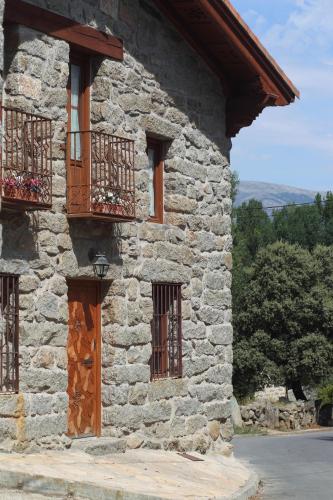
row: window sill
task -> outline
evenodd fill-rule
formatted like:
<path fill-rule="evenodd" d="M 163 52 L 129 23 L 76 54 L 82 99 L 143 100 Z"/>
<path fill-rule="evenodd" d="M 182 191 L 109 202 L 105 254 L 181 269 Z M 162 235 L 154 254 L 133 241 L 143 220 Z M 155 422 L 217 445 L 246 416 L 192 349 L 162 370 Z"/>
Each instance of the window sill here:
<path fill-rule="evenodd" d="M 155 378 L 151 378 L 150 382 L 157 382 L 167 380 L 175 380 L 184 378 L 180 375 L 176 375 L 178 376 L 167 376 Z"/>
<path fill-rule="evenodd" d="M 157 217 L 149 217 L 147 220 L 148 222 L 158 224 L 164 224 L 164 220 Z"/>

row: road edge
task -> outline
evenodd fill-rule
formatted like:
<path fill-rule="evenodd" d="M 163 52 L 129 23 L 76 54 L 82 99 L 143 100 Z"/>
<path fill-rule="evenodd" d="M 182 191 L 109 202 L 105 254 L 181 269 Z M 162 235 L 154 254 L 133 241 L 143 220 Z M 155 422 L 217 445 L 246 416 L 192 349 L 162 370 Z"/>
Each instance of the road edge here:
<path fill-rule="evenodd" d="M 250 476 L 245 485 L 240 488 L 237 492 L 230 497 L 230 500 L 249 500 L 252 496 L 256 495 L 257 492 L 259 488 L 259 479 L 258 475 L 254 472 L 250 470 Z"/>

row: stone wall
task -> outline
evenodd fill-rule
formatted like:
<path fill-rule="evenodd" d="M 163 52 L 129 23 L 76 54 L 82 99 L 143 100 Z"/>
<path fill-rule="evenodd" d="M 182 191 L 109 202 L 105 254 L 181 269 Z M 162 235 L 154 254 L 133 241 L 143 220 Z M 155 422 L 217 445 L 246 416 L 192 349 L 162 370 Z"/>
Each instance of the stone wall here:
<path fill-rule="evenodd" d="M 54 123 L 53 210 L 31 214 L 1 213 L 2 229 L 0 271 L 20 273 L 20 395 L 0 397 L 0 437 L 7 447 L 68 446 L 67 429 L 67 278 L 94 278 L 88 255 L 90 248 L 103 249 L 111 263 L 108 279 L 104 284 L 102 310 L 102 418 L 104 435 L 127 439 L 128 445 L 181 450 L 218 448 L 233 435 L 230 412 L 232 361 L 231 294 L 230 168 L 228 164 L 230 141 L 225 138 L 225 101 L 220 82 L 151 4 L 144 0 L 100 1 L 100 10 L 96 9 L 96 1 L 29 1 L 34 4 L 51 8 L 80 22 L 95 25 L 124 39 L 125 55 L 123 63 L 97 57 L 93 61 L 91 127 L 135 140 L 136 158 L 137 221 L 124 224 L 70 221 L 66 217 L 66 172 L 64 152 L 67 119 L 66 104 L 66 87 L 68 76 L 69 47 L 66 43 L 21 26 L 7 28 L 5 47 L 5 104 L 52 118 Z M 151 330 L 152 308 L 151 281 L 183 282 L 183 378 L 150 382 Z M 169 146 L 165 163 L 165 223 L 161 225 L 148 222 L 146 133 L 168 141 Z"/>
<path fill-rule="evenodd" d="M 308 402 L 298 401 L 294 403 L 278 403 L 272 404 L 271 402 L 262 400 L 262 401 L 253 402 L 246 405 L 240 406 L 240 408 L 243 424 L 247 427 L 281 430 L 281 431 L 290 430 L 297 430 L 310 428 L 316 424 L 316 410 L 314 402 L 310 401 Z"/>
<path fill-rule="evenodd" d="M 5 0 L 0 0 L 0 90 L 2 93 L 3 81 L 3 66 L 4 46 L 4 39 L 3 20 L 5 4 Z"/>
<path fill-rule="evenodd" d="M 4 38 L 3 21 L 5 2 L 5 0 L 0 0 L 0 93 L 2 96 L 3 86 L 3 66 L 4 60 L 3 62 L 4 56 Z M 0 139 L 2 142 L 2 127 L 0 124 Z M 0 211 L 1 209 L 1 197 L 0 199 Z M 1 105 L 1 101 L 0 99 L 0 103 Z"/>

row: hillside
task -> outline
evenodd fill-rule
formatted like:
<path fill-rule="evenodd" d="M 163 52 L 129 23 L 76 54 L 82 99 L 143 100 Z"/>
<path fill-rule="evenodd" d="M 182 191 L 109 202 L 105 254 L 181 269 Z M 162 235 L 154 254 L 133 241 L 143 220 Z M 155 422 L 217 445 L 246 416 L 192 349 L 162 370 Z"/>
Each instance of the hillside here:
<path fill-rule="evenodd" d="M 289 186 L 269 183 L 252 181 L 241 181 L 238 187 L 238 193 L 236 199 L 236 206 L 238 206 L 242 203 L 254 198 L 262 202 L 265 207 L 269 206 L 290 204 L 291 203 L 307 203 L 313 201 L 318 191 L 313 191 Z"/>

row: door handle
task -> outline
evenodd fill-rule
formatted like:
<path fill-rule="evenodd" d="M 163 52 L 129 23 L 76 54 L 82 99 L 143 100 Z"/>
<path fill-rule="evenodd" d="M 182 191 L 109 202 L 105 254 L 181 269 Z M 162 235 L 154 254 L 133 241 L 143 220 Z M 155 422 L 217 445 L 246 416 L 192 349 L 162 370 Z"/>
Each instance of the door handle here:
<path fill-rule="evenodd" d="M 81 361 L 81 364 L 87 366 L 87 367 L 91 367 L 93 364 L 93 359 L 91 358 L 87 358 L 89 359 L 85 359 Z"/>

